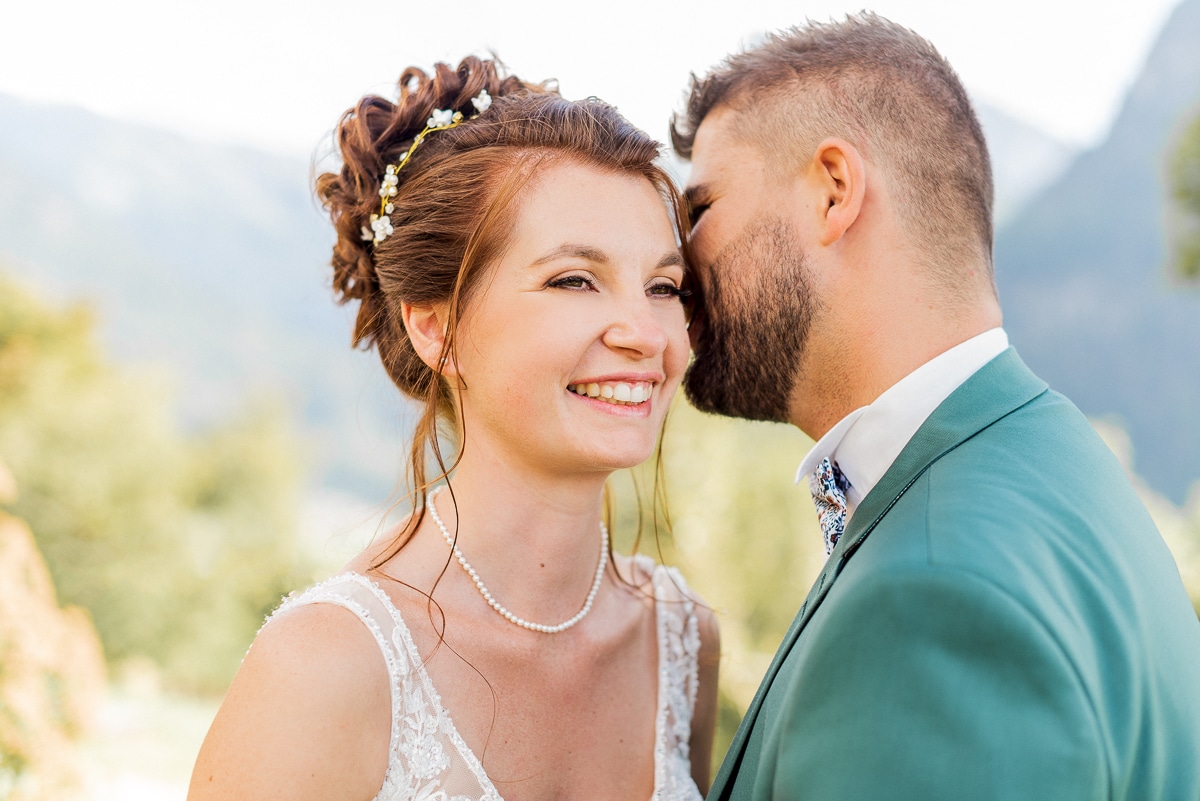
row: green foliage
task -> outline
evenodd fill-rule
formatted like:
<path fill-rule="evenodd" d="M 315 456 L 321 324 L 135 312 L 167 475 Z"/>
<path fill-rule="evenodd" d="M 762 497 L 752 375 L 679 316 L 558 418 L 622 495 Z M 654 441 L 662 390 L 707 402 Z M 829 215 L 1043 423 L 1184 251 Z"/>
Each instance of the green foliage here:
<path fill-rule="evenodd" d="M 1144 479 L 1133 471 L 1134 452 L 1132 439 L 1120 422 L 1112 419 L 1092 419 L 1092 425 L 1129 474 L 1140 499 L 1149 512 L 1174 558 L 1185 588 L 1200 618 L 1200 480 L 1192 484 L 1189 502 L 1180 507 L 1151 487 Z"/>
<path fill-rule="evenodd" d="M 1179 529 L 1168 534 L 1166 527 L 1160 526 L 1176 560 L 1197 616 L 1200 617 L 1200 492 L 1196 492 L 1186 508 L 1177 512 L 1181 524 Z"/>
<path fill-rule="evenodd" d="M 1200 482 L 1195 486 L 1190 502 L 1181 509 L 1138 481 L 1137 485 L 1140 496 L 1150 512 L 1176 562 L 1185 588 L 1199 617 L 1200 613 Z"/>
<path fill-rule="evenodd" d="M 1186 280 L 1200 280 L 1200 116 L 1197 116 L 1184 131 L 1170 161 L 1169 168 L 1170 189 L 1173 206 L 1171 210 L 1174 252 L 1174 267 L 1177 273 Z"/>
<path fill-rule="evenodd" d="M 94 341 L 90 316 L 85 309 L 52 310 L 0 277 L 0 452 L 11 468 L 21 492 L 10 511 L 30 523 L 62 600 L 90 610 L 110 661 L 149 656 L 176 686 L 213 691 L 223 689 L 262 619 L 284 590 L 308 579 L 293 540 L 298 479 L 295 451 L 284 416 L 268 405 L 253 408 L 219 430 L 195 437 L 182 434 L 171 414 L 173 404 L 168 382 L 159 374 L 124 371 L 106 362 Z"/>

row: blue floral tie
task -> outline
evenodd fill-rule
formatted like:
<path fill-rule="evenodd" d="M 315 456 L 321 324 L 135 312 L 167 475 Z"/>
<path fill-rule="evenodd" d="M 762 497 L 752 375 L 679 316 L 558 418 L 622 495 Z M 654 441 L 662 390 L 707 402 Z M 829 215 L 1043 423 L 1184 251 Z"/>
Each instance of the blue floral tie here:
<path fill-rule="evenodd" d="M 844 531 L 848 509 L 845 493 L 851 485 L 836 464 L 825 457 L 810 476 L 810 488 L 824 537 L 827 556 L 831 552 Z"/>

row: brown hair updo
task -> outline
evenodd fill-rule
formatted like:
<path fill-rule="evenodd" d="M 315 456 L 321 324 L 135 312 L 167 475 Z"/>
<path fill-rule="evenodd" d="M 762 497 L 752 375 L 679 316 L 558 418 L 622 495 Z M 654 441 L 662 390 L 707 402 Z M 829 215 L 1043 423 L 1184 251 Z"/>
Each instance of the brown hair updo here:
<path fill-rule="evenodd" d="M 392 381 L 407 395 L 426 404 L 416 428 L 409 467 L 418 513 L 411 516 L 401 546 L 424 518 L 424 490 L 447 474 L 437 440 L 439 415 L 453 420 L 453 390 L 439 372 L 427 366 L 415 352 L 402 323 L 401 304 L 449 304 L 447 334 L 438 368 L 454 355 L 454 329 L 487 267 L 501 257 L 512 231 L 521 190 L 543 165 L 565 159 L 610 171 L 646 177 L 660 192 L 671 211 L 677 231 L 683 239 L 685 220 L 681 198 L 665 171 L 656 163 L 661 145 L 625 120 L 613 107 L 596 99 L 568 101 L 546 83 L 532 85 L 506 73 L 497 61 L 468 56 L 455 69 L 438 62 L 431 75 L 413 66 L 400 75 L 398 104 L 378 96 L 366 96 L 340 118 L 336 139 L 343 165 L 340 171 L 319 175 L 315 193 L 329 213 L 338 235 L 333 251 L 333 286 L 339 302 L 360 302 L 353 338 L 355 346 L 375 347 Z M 491 108 L 454 128 L 430 133 L 400 170 L 398 192 L 391 200 L 393 233 L 376 246 L 361 235 L 372 213 L 379 213 L 379 189 L 386 165 L 397 163 L 436 108 L 460 111 L 468 118 L 476 113 L 470 101 L 484 89 L 493 97 Z M 432 449 L 442 474 L 426 482 L 424 461 Z"/>

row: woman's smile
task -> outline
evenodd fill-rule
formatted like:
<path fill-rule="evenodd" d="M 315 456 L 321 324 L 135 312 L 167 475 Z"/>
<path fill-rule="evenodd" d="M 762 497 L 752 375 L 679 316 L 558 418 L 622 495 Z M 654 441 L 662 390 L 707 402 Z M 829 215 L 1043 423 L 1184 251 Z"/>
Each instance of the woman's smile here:
<path fill-rule="evenodd" d="M 648 381 L 616 382 L 593 382 L 576 383 L 568 386 L 568 390 L 578 395 L 600 400 L 609 404 L 626 405 L 640 405 L 650 400 L 654 384 Z"/>
<path fill-rule="evenodd" d="M 568 392 L 577 400 L 600 412 L 626 418 L 642 419 L 650 417 L 653 407 L 652 397 L 654 393 L 655 382 L 646 381 L 593 381 L 572 384 L 567 387 Z"/>

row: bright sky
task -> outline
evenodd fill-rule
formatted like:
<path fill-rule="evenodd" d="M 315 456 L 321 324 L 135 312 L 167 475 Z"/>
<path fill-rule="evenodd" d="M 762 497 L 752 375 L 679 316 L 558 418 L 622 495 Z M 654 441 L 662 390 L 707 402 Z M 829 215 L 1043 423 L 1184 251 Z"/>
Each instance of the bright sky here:
<path fill-rule="evenodd" d="M 189 4 L 155 0 L 0 0 L 0 91 L 32 99 L 81 105 L 106 115 L 143 121 L 204 138 L 252 144 L 307 157 L 347 106 L 370 90 L 393 97 L 395 79 L 406 64 L 424 66 L 493 48 L 523 79 L 557 78 L 566 97 L 599 96 L 621 108 L 632 121 L 664 139 L 668 114 L 680 105 L 690 70 L 701 72 L 760 33 L 812 19 L 826 19 L 862 8 L 862 0 L 691 0 L 607 0 L 584 3 L 543 0 L 375 0 L 209 0 Z M 868 7 L 925 35 L 947 56 L 975 96 L 1066 140 L 1087 146 L 1101 139 L 1176 0 L 878 0 Z"/>

